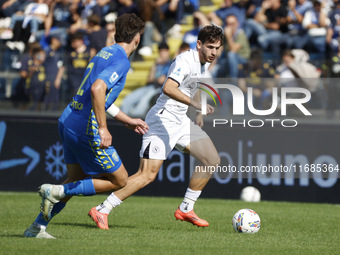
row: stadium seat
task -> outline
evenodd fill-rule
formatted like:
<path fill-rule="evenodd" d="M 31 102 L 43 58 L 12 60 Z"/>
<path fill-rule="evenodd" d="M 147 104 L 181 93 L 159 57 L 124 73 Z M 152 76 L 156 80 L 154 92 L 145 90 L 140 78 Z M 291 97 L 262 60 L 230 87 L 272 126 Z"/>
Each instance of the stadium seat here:
<path fill-rule="evenodd" d="M 182 39 L 178 38 L 170 38 L 169 37 L 168 42 L 170 53 L 170 55 L 173 56 L 177 53 L 180 46 L 182 42 Z"/>
<path fill-rule="evenodd" d="M 223 2 L 223 0 L 212 0 L 210 1 L 214 4 L 213 5 L 219 8 Z"/>
<path fill-rule="evenodd" d="M 150 64 L 147 65 L 149 65 L 149 69 L 142 70 L 138 70 L 134 69 L 133 73 L 128 73 L 127 76 L 125 86 L 124 88 L 115 102 L 115 104 L 119 107 L 121 104 L 125 96 L 132 92 L 134 90 L 138 88 L 146 85 L 149 73 L 151 66 L 150 68 Z M 134 65 L 138 67 L 144 63 L 149 63 L 147 62 L 136 62 L 132 63 L 132 67 Z"/>
<path fill-rule="evenodd" d="M 193 29 L 195 27 L 191 24 L 184 24 L 180 25 L 181 27 L 181 33 L 184 34 L 189 31 Z"/>
<path fill-rule="evenodd" d="M 186 15 L 185 18 L 185 24 L 192 25 L 193 25 L 193 15 Z"/>
<path fill-rule="evenodd" d="M 200 6 L 199 10 L 205 14 L 207 15 L 208 14 L 211 12 L 215 11 L 220 7 L 213 5 L 209 6 Z"/>
<path fill-rule="evenodd" d="M 150 70 L 154 64 L 154 61 L 139 61 L 137 62 L 133 62 L 132 61 L 131 66 L 134 71 L 150 71 Z"/>

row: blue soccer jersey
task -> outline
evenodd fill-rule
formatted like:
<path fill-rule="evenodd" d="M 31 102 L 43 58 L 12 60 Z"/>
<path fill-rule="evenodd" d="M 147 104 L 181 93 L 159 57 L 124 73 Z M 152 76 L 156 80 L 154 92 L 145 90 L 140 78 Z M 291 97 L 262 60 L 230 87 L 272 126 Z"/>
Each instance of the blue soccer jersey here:
<path fill-rule="evenodd" d="M 116 44 L 112 46 L 103 48 L 89 63 L 83 77 L 83 79 L 76 94 L 61 116 L 59 120 L 64 126 L 68 130 L 78 135 L 98 136 L 98 125 L 92 108 L 91 95 L 91 86 L 97 79 L 101 79 L 106 83 L 107 87 L 105 102 L 105 110 L 109 108 L 114 101 L 115 101 L 125 85 L 126 75 L 130 67 L 130 63 L 126 53 L 120 45 Z"/>
<path fill-rule="evenodd" d="M 130 67 L 130 63 L 125 50 L 118 44 L 112 46 L 103 48 L 89 63 L 85 72 L 77 93 L 73 98 L 71 102 L 66 108 L 59 119 L 59 132 L 64 148 L 64 159 L 66 164 L 80 164 L 84 173 L 89 174 L 108 173 L 116 171 L 122 164 L 120 157 L 112 145 L 105 149 L 99 147 L 101 141 L 98 131 L 98 124 L 93 110 L 91 98 L 91 87 L 94 82 L 99 79 L 105 82 L 107 86 L 105 101 L 105 110 L 107 110 L 111 105 L 115 101 L 125 85 L 126 75 Z"/>

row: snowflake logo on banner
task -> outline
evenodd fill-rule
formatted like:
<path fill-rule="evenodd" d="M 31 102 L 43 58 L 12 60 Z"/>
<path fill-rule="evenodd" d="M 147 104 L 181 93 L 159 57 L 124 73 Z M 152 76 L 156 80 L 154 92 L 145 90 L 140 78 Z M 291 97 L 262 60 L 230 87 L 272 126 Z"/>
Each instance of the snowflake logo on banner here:
<path fill-rule="evenodd" d="M 57 180 L 58 180 L 65 175 L 66 175 L 67 171 L 66 164 L 64 163 L 63 148 L 62 144 L 57 141 L 57 143 L 53 145 L 47 150 L 46 151 L 45 164 L 46 162 L 46 171 Z"/>

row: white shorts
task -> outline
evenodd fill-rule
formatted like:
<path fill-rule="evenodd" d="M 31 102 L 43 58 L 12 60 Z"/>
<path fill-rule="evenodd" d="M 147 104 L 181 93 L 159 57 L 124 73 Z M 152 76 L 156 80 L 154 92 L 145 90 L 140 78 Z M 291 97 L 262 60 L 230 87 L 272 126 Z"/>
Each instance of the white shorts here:
<path fill-rule="evenodd" d="M 165 160 L 173 149 L 175 147 L 182 152 L 191 142 L 210 137 L 196 124 L 195 124 L 185 115 L 180 118 L 164 108 L 157 111 L 154 107 L 148 113 L 145 120 L 149 127 L 148 132 L 143 136 L 142 147 L 140 151 L 140 156 L 141 158 Z"/>

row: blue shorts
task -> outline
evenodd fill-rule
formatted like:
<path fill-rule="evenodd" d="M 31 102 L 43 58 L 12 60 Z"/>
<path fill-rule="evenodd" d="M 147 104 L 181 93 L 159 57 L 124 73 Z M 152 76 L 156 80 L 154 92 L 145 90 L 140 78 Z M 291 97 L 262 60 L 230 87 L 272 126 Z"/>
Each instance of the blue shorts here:
<path fill-rule="evenodd" d="M 100 137 L 79 136 L 74 134 L 66 129 L 63 124 L 59 122 L 58 129 L 59 127 L 59 133 L 63 144 L 64 154 L 64 160 L 66 164 L 80 164 L 84 173 L 90 175 L 102 173 L 110 173 L 114 172 L 121 166 L 122 162 L 117 152 L 113 146 L 106 149 L 99 149 L 100 141 Z"/>

